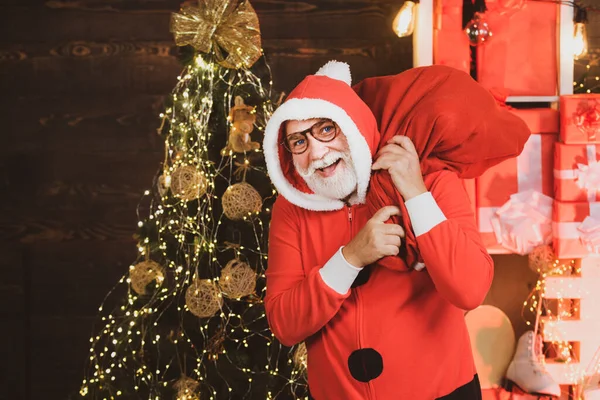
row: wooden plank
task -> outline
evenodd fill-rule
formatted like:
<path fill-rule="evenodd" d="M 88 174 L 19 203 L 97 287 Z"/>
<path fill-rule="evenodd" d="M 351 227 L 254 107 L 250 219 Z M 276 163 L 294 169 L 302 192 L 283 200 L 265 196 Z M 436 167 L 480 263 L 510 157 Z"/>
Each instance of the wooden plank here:
<path fill-rule="evenodd" d="M 22 152 L 51 151 L 61 151 L 88 152 L 92 149 L 98 152 L 162 151 L 164 143 L 155 131 L 160 123 L 159 113 L 162 108 L 164 96 L 120 96 L 116 98 L 111 96 L 58 97 L 41 97 L 20 97 L 5 106 L 4 111 L 12 117 L 8 120 L 3 132 L 4 138 L 12 143 L 12 146 L 0 149 L 0 154 Z"/>
<path fill-rule="evenodd" d="M 30 352 L 31 356 L 31 399 L 57 399 L 78 398 L 77 394 L 82 380 L 84 367 L 89 349 L 89 338 L 92 332 L 93 318 L 64 317 L 60 318 L 34 317 L 32 321 L 32 339 Z"/>
<path fill-rule="evenodd" d="M 78 240 L 131 240 L 136 230 L 137 219 L 135 215 L 135 207 L 132 203 L 126 206 L 105 208 L 91 207 L 87 209 L 58 211 L 54 210 L 42 209 L 35 213 L 23 211 L 12 211 L 11 215 L 0 217 L 0 239 L 7 241 L 17 241 L 23 243 L 54 242 L 53 243 Z"/>
<path fill-rule="evenodd" d="M 40 242 L 31 245 L 31 315 L 35 318 L 43 316 L 95 316 L 101 303 L 109 292 L 127 271 L 130 264 L 136 260 L 137 252 L 135 242 L 130 235 L 130 240 L 117 241 L 113 240 L 104 241 L 96 240 L 79 240 L 57 244 Z M 118 291 L 116 298 L 121 299 L 120 295 L 125 293 Z"/>
<path fill-rule="evenodd" d="M 37 152 L 24 154 L 8 154 L 3 161 L 4 180 L 3 187 L 7 190 L 19 190 L 24 186 L 26 191 L 29 184 L 39 188 L 41 184 L 58 181 L 67 182 L 81 182 L 116 185 L 137 183 L 150 185 L 155 172 L 161 167 L 164 153 L 160 152 L 153 153 L 143 152 L 119 153 L 114 152 L 102 153 L 79 153 L 57 152 L 48 153 Z"/>
<path fill-rule="evenodd" d="M 17 243 L 11 243 L 1 242 L 0 249 L 2 256 L 0 260 L 0 268 L 2 275 L 0 286 L 0 316 L 3 328 L 0 332 L 0 352 L 3 361 L 0 365 L 0 383 L 2 390 L 0 398 L 13 399 L 26 399 L 26 353 L 27 323 L 28 299 L 26 299 L 27 289 L 26 285 L 29 276 L 26 270 L 24 254 L 27 248 Z"/>
<path fill-rule="evenodd" d="M 0 18 L 0 23 L 9 34 L 0 38 L 1 42 L 40 42 L 39 30 L 22 29 L 23 26 L 36 26 L 43 27 L 44 41 L 51 42 L 69 41 L 74 39 L 94 41 L 109 38 L 116 40 L 127 40 L 133 37 L 141 40 L 166 41 L 173 39 L 169 29 L 170 12 L 178 9 L 178 3 L 174 3 L 170 10 L 158 10 L 154 9 L 135 11 L 96 9 L 68 7 L 60 7 L 58 3 L 49 3 L 56 8 L 18 7 L 6 7 Z M 372 2 L 368 1 L 352 2 L 333 1 L 329 2 L 316 0 L 300 2 L 280 1 L 257 1 L 253 2 L 258 14 L 263 38 L 289 38 L 293 39 L 310 37 L 329 38 L 354 38 L 358 39 L 371 38 L 392 37 L 391 23 L 399 4 L 392 2 Z"/>
<path fill-rule="evenodd" d="M 116 96 L 130 93 L 165 94 L 171 91 L 182 68 L 181 63 L 174 57 L 152 56 L 120 57 L 111 58 L 101 57 L 90 57 L 80 58 L 55 56 L 18 61 L 6 61 L 2 63 L 0 78 L 0 85 L 4 90 L 5 95 L 48 94 L 59 95 L 90 93 L 111 93 Z"/>

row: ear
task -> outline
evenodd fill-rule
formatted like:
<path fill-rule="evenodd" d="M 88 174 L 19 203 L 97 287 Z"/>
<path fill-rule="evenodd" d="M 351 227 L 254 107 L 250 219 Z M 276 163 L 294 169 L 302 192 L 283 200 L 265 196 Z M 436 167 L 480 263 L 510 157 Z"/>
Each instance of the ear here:
<path fill-rule="evenodd" d="M 235 106 L 238 107 L 245 105 L 243 98 L 240 96 L 236 96 L 234 100 Z"/>

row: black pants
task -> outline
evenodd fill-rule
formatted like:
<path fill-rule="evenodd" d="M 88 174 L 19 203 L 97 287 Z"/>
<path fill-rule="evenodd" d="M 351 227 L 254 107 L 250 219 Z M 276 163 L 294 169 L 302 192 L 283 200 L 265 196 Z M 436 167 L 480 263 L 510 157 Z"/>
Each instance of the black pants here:
<path fill-rule="evenodd" d="M 458 388 L 451 393 L 445 396 L 439 398 L 436 400 L 481 400 L 482 396 L 480 384 L 477 373 L 472 381 Z"/>

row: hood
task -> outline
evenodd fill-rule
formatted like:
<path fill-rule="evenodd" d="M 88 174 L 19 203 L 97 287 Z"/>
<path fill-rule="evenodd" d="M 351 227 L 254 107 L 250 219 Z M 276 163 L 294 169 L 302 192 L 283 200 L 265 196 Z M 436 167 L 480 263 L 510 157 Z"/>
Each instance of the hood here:
<path fill-rule="evenodd" d="M 284 103 L 274 112 L 266 126 L 263 144 L 263 149 L 268 172 L 272 182 L 280 194 L 293 204 L 305 209 L 317 211 L 328 211 L 341 209 L 344 205 L 343 201 L 328 198 L 315 194 L 310 190 L 301 176 L 297 173 L 292 161 L 292 156 L 283 145 L 283 122 L 290 120 L 303 120 L 315 118 L 328 118 L 336 122 L 347 139 L 351 155 L 357 173 L 357 194 L 350 199 L 351 205 L 364 203 L 371 173 L 372 158 L 379 143 L 380 136 L 373 113 L 352 88 L 350 70 L 348 64 L 332 61 L 325 65 L 314 75 L 307 76 L 289 95 Z"/>

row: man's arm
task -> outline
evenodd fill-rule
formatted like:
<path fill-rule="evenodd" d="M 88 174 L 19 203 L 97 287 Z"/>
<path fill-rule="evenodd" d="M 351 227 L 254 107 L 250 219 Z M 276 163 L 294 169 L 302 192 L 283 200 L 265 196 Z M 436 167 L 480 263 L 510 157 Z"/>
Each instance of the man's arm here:
<path fill-rule="evenodd" d="M 420 254 L 438 292 L 447 300 L 459 308 L 467 310 L 474 309 L 482 303 L 491 285 L 493 277 L 493 262 L 482 242 L 475 221 L 468 196 L 456 174 L 451 172 L 442 172 L 429 186 L 429 191 L 406 201 L 406 205 L 417 240 Z"/>
<path fill-rule="evenodd" d="M 271 330 L 280 342 L 287 346 L 295 345 L 318 331 L 332 319 L 340 308 L 343 302 L 350 294 L 350 287 L 360 270 L 347 263 L 339 249 L 322 268 L 312 268 L 307 275 L 303 269 L 297 221 L 293 208 L 284 198 L 278 198 L 274 204 L 270 226 L 269 243 L 269 261 L 266 273 L 267 281 L 267 294 L 265 300 L 266 314 Z"/>

